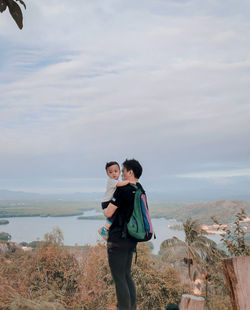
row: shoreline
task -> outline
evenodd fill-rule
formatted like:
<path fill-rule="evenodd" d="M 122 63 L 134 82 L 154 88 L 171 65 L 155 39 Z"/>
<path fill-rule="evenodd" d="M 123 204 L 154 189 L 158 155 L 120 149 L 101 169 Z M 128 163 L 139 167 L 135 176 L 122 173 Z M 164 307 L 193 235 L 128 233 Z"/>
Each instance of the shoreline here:
<path fill-rule="evenodd" d="M 211 225 L 202 224 L 201 228 L 204 230 L 209 234 L 219 234 L 219 235 L 224 233 L 224 231 L 223 230 L 219 230 L 219 225 L 215 224 Z M 248 217 L 243 220 L 239 222 L 244 223 L 250 222 L 250 218 Z M 222 228 L 226 228 L 230 226 L 231 225 L 233 224 L 231 223 L 229 224 L 222 224 L 221 226 Z"/>
<path fill-rule="evenodd" d="M 203 224 L 202 223 L 201 228 L 209 234 L 213 234 L 217 235 L 217 234 L 219 235 L 224 233 L 224 231 L 218 229 L 216 229 L 220 226 L 216 224 L 211 225 L 207 225 Z M 225 228 L 229 226 L 228 224 L 222 224 L 222 227 Z"/>
<path fill-rule="evenodd" d="M 16 218 L 23 217 L 64 217 L 79 216 L 83 214 L 82 212 L 76 212 L 78 213 L 64 214 L 54 214 L 56 215 L 50 214 L 20 214 L 4 215 L 0 215 L 0 220 L 2 219 L 9 218 L 13 218 L 18 217 Z"/>

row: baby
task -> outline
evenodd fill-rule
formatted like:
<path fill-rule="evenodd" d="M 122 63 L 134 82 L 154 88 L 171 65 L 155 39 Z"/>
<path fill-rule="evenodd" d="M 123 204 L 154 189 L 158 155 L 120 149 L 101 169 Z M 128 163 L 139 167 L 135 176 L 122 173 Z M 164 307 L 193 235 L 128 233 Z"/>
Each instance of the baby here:
<path fill-rule="evenodd" d="M 128 182 L 130 181 L 119 181 L 119 177 L 121 172 L 120 167 L 118 163 L 114 161 L 112 161 L 107 163 L 105 167 L 106 171 L 107 174 L 109 178 L 107 182 L 106 191 L 104 195 L 104 197 L 102 201 L 102 209 L 106 209 L 108 206 L 110 202 L 117 187 L 125 186 L 130 183 Z M 114 214 L 111 218 L 107 218 L 106 221 L 105 225 L 98 230 L 99 233 L 105 241 L 106 239 L 107 241 L 109 229 L 113 222 L 115 216 L 115 212 Z"/>

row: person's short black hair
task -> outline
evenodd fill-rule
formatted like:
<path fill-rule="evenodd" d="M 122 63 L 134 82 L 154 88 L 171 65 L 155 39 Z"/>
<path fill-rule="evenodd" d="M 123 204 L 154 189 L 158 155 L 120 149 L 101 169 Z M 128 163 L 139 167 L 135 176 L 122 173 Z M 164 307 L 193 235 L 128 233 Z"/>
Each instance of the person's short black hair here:
<path fill-rule="evenodd" d="M 120 170 L 120 164 L 119 166 L 118 162 L 114 161 L 109 161 L 111 162 L 107 162 L 105 168 L 106 172 L 107 170 L 110 166 L 117 165 L 119 168 Z"/>
<path fill-rule="evenodd" d="M 179 310 L 179 306 L 176 304 L 172 303 L 168 303 L 166 307 L 166 310 Z"/>
<path fill-rule="evenodd" d="M 133 159 L 126 159 L 123 163 L 123 167 L 127 169 L 127 171 L 128 171 L 132 170 L 136 179 L 139 179 L 141 177 L 143 169 L 141 165 L 137 160 Z"/>

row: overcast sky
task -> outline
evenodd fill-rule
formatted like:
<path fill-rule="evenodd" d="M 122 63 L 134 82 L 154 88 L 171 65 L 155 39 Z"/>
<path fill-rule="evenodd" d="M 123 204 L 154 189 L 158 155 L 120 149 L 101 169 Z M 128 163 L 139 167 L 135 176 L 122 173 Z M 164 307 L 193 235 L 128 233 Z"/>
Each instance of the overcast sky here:
<path fill-rule="evenodd" d="M 136 157 L 142 164 L 145 170 L 141 181 L 148 191 L 162 191 L 171 199 L 183 200 L 188 199 L 250 199 L 250 32 L 250 0 L 209 0 L 205 1 L 197 0 L 54 0 L 32 1 L 26 0 L 27 9 L 24 13 L 24 28 L 20 31 L 7 11 L 0 15 L 0 189 L 19 190 L 35 192 L 80 192 L 104 191 L 106 179 L 104 167 L 107 161 L 116 160 L 122 163 L 124 159 Z"/>

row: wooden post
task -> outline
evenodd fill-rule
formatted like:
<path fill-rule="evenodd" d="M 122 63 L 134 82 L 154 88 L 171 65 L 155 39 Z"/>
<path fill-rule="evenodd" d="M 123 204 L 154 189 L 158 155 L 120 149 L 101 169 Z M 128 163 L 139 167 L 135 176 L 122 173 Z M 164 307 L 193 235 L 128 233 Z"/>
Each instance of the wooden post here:
<path fill-rule="evenodd" d="M 180 310 L 204 310 L 205 303 L 205 299 L 202 297 L 192 296 L 194 295 L 183 294 L 182 297 L 180 305 Z"/>
<path fill-rule="evenodd" d="M 248 310 L 250 306 L 250 256 L 241 256 L 239 257 L 231 258 L 223 260 L 223 268 L 226 280 L 227 287 L 229 291 L 231 302 L 234 310 Z"/>

